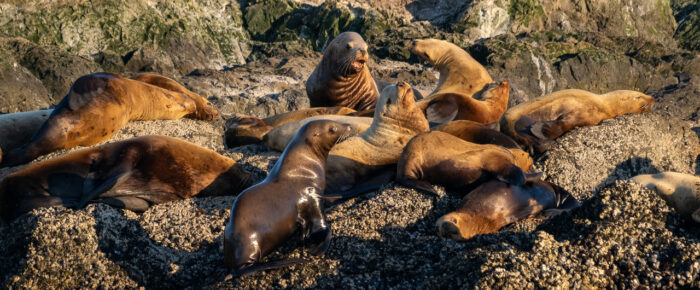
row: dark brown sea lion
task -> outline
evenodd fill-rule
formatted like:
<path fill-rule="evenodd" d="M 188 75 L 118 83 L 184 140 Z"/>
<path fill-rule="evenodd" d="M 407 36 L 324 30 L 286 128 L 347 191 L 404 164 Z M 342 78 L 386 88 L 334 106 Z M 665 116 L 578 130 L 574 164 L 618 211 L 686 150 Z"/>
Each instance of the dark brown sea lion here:
<path fill-rule="evenodd" d="M 269 267 L 258 264 L 264 257 L 293 235 L 296 230 L 301 229 L 303 238 L 308 242 L 311 253 L 315 255 L 323 254 L 330 244 L 331 229 L 325 220 L 322 197 L 326 186 L 325 175 L 326 160 L 331 147 L 341 138 L 349 133 L 350 126 L 332 121 L 320 120 L 310 122 L 303 126 L 281 156 L 269 174 L 262 182 L 243 191 L 236 199 L 232 208 L 229 222 L 226 227 L 224 235 L 224 262 L 230 268 L 238 270 L 238 274 L 277 267 L 279 263 L 275 262 Z"/>
<path fill-rule="evenodd" d="M 506 112 L 501 120 L 501 130 L 531 151 L 539 153 L 545 151 L 551 144 L 553 140 L 571 129 L 581 126 L 590 126 L 599 124 L 602 120 L 629 113 L 645 113 L 651 108 L 654 101 L 652 97 L 636 91 L 624 90 L 613 91 L 605 94 L 599 95 L 583 90 L 569 89 L 549 94 L 511 108 Z"/>
<path fill-rule="evenodd" d="M 7 221 L 36 208 L 54 206 L 63 206 L 80 209 L 90 202 L 100 202 L 135 211 L 144 211 L 151 205 L 195 196 L 234 195 L 254 183 L 252 175 L 238 166 L 234 160 L 224 157 L 213 151 L 179 139 L 163 136 L 144 136 L 82 150 L 51 159 L 31 164 L 25 168 L 6 177 L 0 184 L 0 215 Z"/>
<path fill-rule="evenodd" d="M 464 197 L 458 209 L 440 218 L 436 223 L 437 231 L 439 236 L 459 241 L 467 240 L 478 234 L 484 234 L 496 232 L 505 225 L 521 220 L 539 213 L 550 217 L 580 206 L 579 202 L 568 192 L 559 186 L 536 178 L 532 178 L 522 185 L 514 185 L 495 180 L 483 184 L 472 191 Z"/>
<path fill-rule="evenodd" d="M 431 184 L 437 184 L 461 191 L 467 191 L 484 182 L 493 178 L 517 185 L 522 185 L 525 181 L 525 173 L 532 164 L 532 160 L 527 153 L 519 149 L 510 149 L 495 145 L 468 142 L 447 133 L 436 131 L 420 134 L 413 138 L 406 146 L 398 161 L 396 180 L 402 184 L 435 193 Z"/>
<path fill-rule="evenodd" d="M 320 62 L 306 81 L 307 94 L 312 107 L 320 107 L 341 106 L 359 110 L 366 110 L 374 107 L 380 95 L 377 84 L 371 75 L 368 68 L 365 64 L 368 59 L 367 45 L 361 36 L 354 32 L 343 32 L 329 43 Z"/>
<path fill-rule="evenodd" d="M 493 128 L 491 126 L 499 124 L 497 123 L 493 123 L 487 126 L 470 120 L 456 120 L 448 123 L 436 126 L 431 128 L 432 131 L 439 131 L 447 133 L 469 142 L 480 144 L 488 144 L 497 145 L 511 149 L 519 149 L 521 148 L 518 143 L 508 136 Z"/>
<path fill-rule="evenodd" d="M 396 85 L 388 86 L 383 90 L 377 105 L 371 125 L 364 133 L 351 137 L 333 147 L 328 158 L 327 169 L 327 191 L 334 194 L 339 194 L 351 190 L 370 189 L 393 179 L 395 172 L 395 166 L 404 147 L 415 135 L 429 130 L 429 125 L 423 114 L 416 105 L 412 88 L 406 82 L 400 82 Z"/>
<path fill-rule="evenodd" d="M 143 74 L 134 79 L 128 79 L 116 74 L 106 73 L 97 73 L 80 77 L 72 86 L 69 92 L 62 100 L 28 143 L 17 149 L 7 152 L 2 167 L 19 165 L 30 161 L 39 156 L 61 149 L 94 145 L 109 139 L 130 120 L 177 119 L 183 117 L 211 120 L 217 116 L 217 112 L 206 99 L 186 89 L 174 81 L 162 76 L 150 74 Z"/>
<path fill-rule="evenodd" d="M 324 115 L 348 115 L 357 111 L 344 107 L 318 107 L 299 110 L 276 115 L 262 119 L 251 116 L 237 116 L 227 120 L 225 133 L 226 143 L 228 147 L 235 147 L 250 144 L 254 144 L 262 142 L 265 135 L 272 130 L 281 126 L 304 119 L 315 116 Z"/>

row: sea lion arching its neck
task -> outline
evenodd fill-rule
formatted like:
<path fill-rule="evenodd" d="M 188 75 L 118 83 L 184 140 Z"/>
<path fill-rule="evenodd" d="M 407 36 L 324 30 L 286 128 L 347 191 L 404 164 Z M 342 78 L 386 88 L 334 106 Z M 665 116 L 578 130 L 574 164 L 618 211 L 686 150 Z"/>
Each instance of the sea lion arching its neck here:
<path fill-rule="evenodd" d="M 329 43 L 322 59 L 306 82 L 307 93 L 312 107 L 342 106 L 358 110 L 365 110 L 373 108 L 379 96 L 378 88 L 366 65 L 368 58 L 367 45 L 359 34 L 352 32 L 343 32 Z"/>

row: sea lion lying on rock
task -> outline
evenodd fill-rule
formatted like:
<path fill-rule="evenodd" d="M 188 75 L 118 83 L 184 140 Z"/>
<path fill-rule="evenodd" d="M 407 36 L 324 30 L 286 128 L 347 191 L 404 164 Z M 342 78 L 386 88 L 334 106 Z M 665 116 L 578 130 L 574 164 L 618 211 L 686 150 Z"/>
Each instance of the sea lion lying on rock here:
<path fill-rule="evenodd" d="M 522 185 L 525 181 L 524 171 L 528 171 L 532 164 L 532 160 L 527 153 L 519 149 L 509 149 L 495 145 L 470 143 L 445 132 L 433 131 L 420 134 L 413 138 L 406 146 L 398 161 L 396 180 L 402 184 L 435 193 L 430 184 L 438 184 L 453 189 L 465 191 L 472 189 L 477 185 L 493 178 L 515 185 Z"/>
<path fill-rule="evenodd" d="M 437 231 L 439 236 L 459 241 L 465 241 L 478 234 L 484 234 L 496 232 L 502 227 L 519 220 L 541 213 L 546 216 L 550 217 L 580 206 L 579 202 L 567 191 L 556 185 L 539 179 L 538 175 L 532 175 L 523 185 L 515 185 L 496 180 L 489 181 L 479 186 L 464 197 L 458 209 L 441 217 L 436 223 Z"/>
<path fill-rule="evenodd" d="M 650 189 L 654 189 L 659 195 L 662 198 L 681 215 L 694 221 L 700 224 L 700 177 L 694 175 L 672 172 L 662 172 L 664 173 L 639 175 L 630 179 L 645 186 Z"/>
<path fill-rule="evenodd" d="M 116 74 L 108 73 L 97 73 L 83 76 L 77 79 L 68 93 L 56 107 L 48 119 L 38 130 L 28 143 L 7 153 L 4 162 L 0 164 L 1 167 L 14 166 L 28 162 L 42 155 L 61 149 L 95 145 L 112 137 L 130 120 L 177 119 L 185 117 L 207 120 L 212 120 L 219 114 L 206 99 L 186 89 L 171 79 L 159 75 L 149 74 L 142 74 L 133 79 L 128 79 Z"/>
<path fill-rule="evenodd" d="M 654 101 L 652 97 L 636 91 L 624 90 L 613 91 L 605 94 L 599 95 L 583 90 L 573 89 L 567 89 L 543 96 L 531 101 L 520 104 L 507 110 L 500 122 L 502 132 L 512 137 L 518 142 L 526 147 L 532 152 L 541 153 L 547 149 L 555 138 L 576 127 L 598 125 L 602 120 L 629 113 L 643 113 L 650 110 Z"/>
<path fill-rule="evenodd" d="M 330 243 L 331 231 L 324 214 L 322 197 L 326 186 L 325 174 L 326 160 L 331 147 L 350 133 L 350 126 L 327 120 L 319 120 L 306 123 L 298 132 L 265 179 L 260 183 L 245 190 L 236 199 L 232 208 L 230 218 L 224 233 L 224 262 L 230 268 L 237 270 L 239 275 L 260 270 L 290 265 L 288 261 L 279 261 L 262 264 L 258 264 L 264 257 L 292 236 L 297 229 L 301 229 L 303 238 L 308 242 L 311 253 L 317 255 L 324 254 Z"/>
<path fill-rule="evenodd" d="M 0 149 L 7 152 L 23 145 L 32 137 L 43 123 L 47 120 L 53 109 L 47 109 L 45 110 L 41 110 L 4 114 L 0 114 Z"/>
<path fill-rule="evenodd" d="M 220 155 L 213 151 L 179 139 L 163 136 L 144 136 L 85 149 L 58 157 L 31 164 L 25 168 L 9 175 L 0 184 L 0 216 L 7 221 L 38 207 L 63 206 L 79 209 L 92 202 L 99 202 L 134 211 L 144 211 L 151 205 L 196 196 L 235 195 L 243 189 L 253 184 L 253 176 L 237 165 L 235 161 Z"/>
<path fill-rule="evenodd" d="M 383 90 L 377 105 L 371 125 L 364 133 L 350 138 L 334 146 L 329 155 L 327 166 L 327 191 L 336 194 L 353 189 L 357 191 L 365 191 L 392 180 L 395 172 L 395 165 L 405 146 L 415 135 L 429 130 L 429 125 L 423 114 L 415 103 L 412 89 L 406 82 L 400 82 L 396 85 L 388 86 Z"/>
<path fill-rule="evenodd" d="M 286 124 L 278 127 L 265 134 L 263 140 L 267 147 L 280 152 L 285 149 L 303 125 L 311 121 L 318 120 L 330 120 L 350 125 L 351 129 L 350 136 L 358 135 L 366 131 L 370 126 L 373 119 L 366 117 L 358 117 L 338 115 L 321 115 L 303 119 L 298 121 Z"/>

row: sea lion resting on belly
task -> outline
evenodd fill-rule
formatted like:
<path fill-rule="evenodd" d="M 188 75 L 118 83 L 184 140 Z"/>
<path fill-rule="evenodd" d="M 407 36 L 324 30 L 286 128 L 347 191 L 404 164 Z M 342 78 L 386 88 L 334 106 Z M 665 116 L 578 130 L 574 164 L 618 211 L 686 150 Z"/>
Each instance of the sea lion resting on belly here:
<path fill-rule="evenodd" d="M 458 209 L 440 218 L 436 223 L 437 230 L 439 236 L 459 241 L 467 240 L 478 234 L 484 234 L 496 232 L 504 226 L 542 212 L 543 215 L 550 217 L 575 208 L 579 207 L 580 203 L 568 192 L 557 185 L 535 178 L 531 178 L 523 185 L 514 185 L 496 180 L 490 181 L 479 186 L 464 197 Z"/>
<path fill-rule="evenodd" d="M 399 183 L 412 187 L 435 193 L 430 184 L 440 184 L 452 189 L 467 191 L 484 182 L 494 177 L 505 182 L 516 185 L 522 185 L 525 181 L 525 173 L 532 164 L 532 160 L 527 153 L 519 149 L 508 149 L 497 145 L 479 144 L 468 142 L 447 133 L 435 131 L 420 134 L 413 138 L 406 146 L 398 161 L 396 178 Z"/>
<path fill-rule="evenodd" d="M 396 85 L 388 86 L 383 90 L 377 105 L 371 125 L 364 133 L 350 138 L 334 146 L 329 155 L 327 166 L 327 191 L 335 194 L 353 189 L 362 191 L 391 180 L 395 172 L 395 165 L 404 147 L 415 135 L 429 130 L 429 125 L 423 114 L 415 104 L 413 91 L 407 83 L 401 82 Z"/>
<path fill-rule="evenodd" d="M 195 196 L 234 195 L 253 183 L 252 175 L 238 166 L 234 160 L 224 157 L 213 151 L 179 139 L 163 136 L 144 136 L 82 150 L 32 164 L 21 170 L 7 176 L 0 184 L 0 216 L 8 221 L 35 208 L 54 206 L 81 208 L 90 202 L 101 202 L 135 211 L 144 211 L 151 205 Z"/>
<path fill-rule="evenodd" d="M 364 117 L 357 117 L 338 115 L 321 115 L 303 119 L 298 121 L 286 124 L 276 128 L 265 134 L 263 140 L 267 147 L 281 152 L 288 146 L 301 127 L 310 121 L 319 120 L 329 120 L 347 124 L 351 126 L 350 136 L 358 135 L 366 131 L 370 126 L 372 122 L 372 118 Z"/>
<path fill-rule="evenodd" d="M 80 77 L 72 86 L 69 92 L 62 100 L 28 143 L 7 153 L 1 167 L 14 166 L 28 162 L 39 156 L 61 149 L 94 145 L 113 137 L 129 120 L 177 119 L 183 117 L 211 120 L 217 116 L 217 112 L 206 99 L 188 90 L 169 78 L 152 74 L 142 74 L 133 79 L 128 79 L 116 74 L 106 73 L 98 73 Z"/>
<path fill-rule="evenodd" d="M 629 113 L 644 113 L 650 109 L 654 101 L 652 97 L 636 91 L 624 90 L 613 91 L 605 94 L 599 95 L 583 90 L 573 89 L 567 89 L 543 96 L 531 101 L 523 103 L 509 109 L 504 115 L 500 122 L 502 131 L 533 152 L 540 153 L 546 150 L 555 138 L 576 127 L 598 125 L 602 120 Z"/>
<path fill-rule="evenodd" d="M 245 190 L 237 197 L 232 207 L 230 218 L 224 233 L 224 262 L 228 267 L 237 270 L 239 275 L 249 272 L 289 265 L 288 261 L 279 261 L 259 265 L 260 260 L 292 236 L 297 229 L 302 229 L 302 237 L 309 243 L 311 254 L 318 255 L 326 251 L 330 243 L 331 231 L 324 214 L 322 197 L 326 186 L 325 175 L 326 159 L 332 146 L 351 132 L 348 125 L 326 120 L 317 120 L 305 124 L 298 132 L 265 179 L 260 183 Z"/>
<path fill-rule="evenodd" d="M 315 116 L 324 115 L 348 115 L 357 111 L 344 107 L 318 107 L 316 108 L 309 108 L 276 115 L 262 119 L 251 116 L 237 116 L 227 120 L 225 133 L 226 143 L 228 147 L 235 147 L 249 144 L 253 144 L 262 142 L 265 135 L 272 130 L 281 126 Z"/>

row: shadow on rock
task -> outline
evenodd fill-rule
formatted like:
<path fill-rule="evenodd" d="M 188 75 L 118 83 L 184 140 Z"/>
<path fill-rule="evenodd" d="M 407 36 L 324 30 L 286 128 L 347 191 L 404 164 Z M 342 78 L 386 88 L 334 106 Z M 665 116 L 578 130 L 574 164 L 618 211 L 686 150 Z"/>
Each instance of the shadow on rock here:
<path fill-rule="evenodd" d="M 3 224 L 0 220 L 0 246 L 0 257 L 4 257 L 0 261 L 0 278 L 2 282 L 0 288 L 5 287 L 9 287 L 8 280 L 14 276 L 22 273 L 26 265 L 27 253 L 29 245 L 32 241 L 32 234 L 37 227 L 38 219 L 35 215 L 24 215 L 7 224 Z"/>

